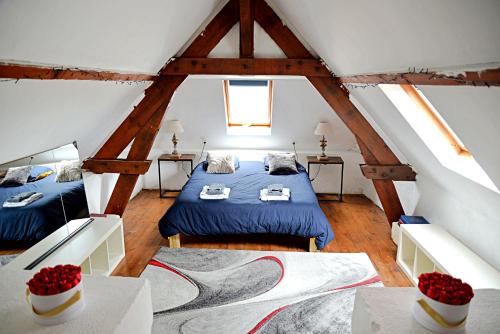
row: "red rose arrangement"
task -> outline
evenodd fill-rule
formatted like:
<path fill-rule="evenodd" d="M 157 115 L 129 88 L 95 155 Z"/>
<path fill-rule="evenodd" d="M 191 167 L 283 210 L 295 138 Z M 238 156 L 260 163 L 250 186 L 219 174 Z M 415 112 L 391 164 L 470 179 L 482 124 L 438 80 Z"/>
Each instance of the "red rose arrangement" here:
<path fill-rule="evenodd" d="M 82 267 L 68 264 L 66 265 L 59 265 L 52 267 L 43 268 L 37 273 L 27 282 L 30 292 L 36 295 L 40 295 L 45 296 L 58 294 L 69 290 L 79 284 L 81 280 L 81 268 Z"/>
<path fill-rule="evenodd" d="M 470 285 L 464 282 L 460 279 L 454 278 L 450 275 L 434 272 L 432 273 L 425 273 L 420 275 L 418 287 L 420 291 L 428 297 L 439 302 L 451 305 L 463 305 L 468 304 L 474 295 L 473 291 Z"/>

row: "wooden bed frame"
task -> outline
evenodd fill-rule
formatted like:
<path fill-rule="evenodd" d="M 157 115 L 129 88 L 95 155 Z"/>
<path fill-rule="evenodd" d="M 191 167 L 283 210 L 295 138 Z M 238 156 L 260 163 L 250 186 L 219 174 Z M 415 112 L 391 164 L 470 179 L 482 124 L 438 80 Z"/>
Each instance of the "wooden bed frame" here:
<path fill-rule="evenodd" d="M 169 247 L 172 248 L 180 248 L 180 234 L 178 234 L 168 237 L 169 243 Z M 317 252 L 321 251 L 317 248 L 314 236 L 313 238 L 309 238 L 309 246 L 308 248 L 309 252 Z"/>

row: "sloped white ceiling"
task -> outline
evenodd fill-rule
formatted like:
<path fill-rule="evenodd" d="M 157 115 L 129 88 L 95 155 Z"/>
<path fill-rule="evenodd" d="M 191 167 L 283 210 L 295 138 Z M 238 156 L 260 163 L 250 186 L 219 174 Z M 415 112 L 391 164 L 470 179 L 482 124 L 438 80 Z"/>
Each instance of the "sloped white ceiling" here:
<path fill-rule="evenodd" d="M 0 1 L 0 60 L 11 60 L 72 66 L 156 73 L 170 57 L 176 53 L 216 8 L 221 0 L 155 0 L 141 1 L 129 0 L 111 1 L 93 0 L 79 1 L 53 0 L 41 1 L 33 0 Z"/>
<path fill-rule="evenodd" d="M 317 0 L 313 1 L 291 0 L 270 0 L 270 4 L 283 14 L 284 21 L 292 25 L 337 74 L 357 74 L 404 70 L 411 68 L 455 67 L 470 64 L 500 62 L 500 2 L 496 0 L 482 0 L 478 1 L 462 0 L 381 0 L 377 1 L 367 0 L 348 1 L 338 0 Z"/>
<path fill-rule="evenodd" d="M 23 1 L 0 1 L 0 61 L 28 62 L 38 64 L 52 64 L 137 72 L 157 72 L 169 58 L 173 56 L 199 28 L 205 20 L 224 3 L 218 0 L 201 0 L 101 1 L 97 0 L 79 1 L 50 0 L 46 1 L 27 0 Z M 112 82 L 85 81 L 51 81 L 21 80 L 16 84 L 12 81 L 0 82 L 0 137 L 3 143 L 0 147 L 0 163 L 38 152 L 77 140 L 83 157 L 91 156 L 129 113 L 134 104 L 149 84 L 145 83 L 120 84 Z"/>

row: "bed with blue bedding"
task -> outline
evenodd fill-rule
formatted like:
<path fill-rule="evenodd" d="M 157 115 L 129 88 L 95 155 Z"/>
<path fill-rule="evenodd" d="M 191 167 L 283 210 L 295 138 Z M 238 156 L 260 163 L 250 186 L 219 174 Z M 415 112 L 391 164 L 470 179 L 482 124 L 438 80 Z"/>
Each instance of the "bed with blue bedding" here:
<path fill-rule="evenodd" d="M 68 182 L 55 182 L 56 174 L 52 174 L 38 181 L 30 182 L 20 186 L 8 187 L 0 187 L 0 244 L 5 244 L 17 242 L 34 243 L 44 238 L 65 224 L 65 214 L 68 221 L 88 214 L 88 212 L 83 180 Z M 43 197 L 23 207 L 13 208 L 5 208 L 1 205 L 10 197 L 17 194 L 31 191 L 43 193 Z M 61 202 L 60 192 L 64 203 L 64 211 Z"/>
<path fill-rule="evenodd" d="M 240 166 L 233 174 L 210 174 L 205 171 L 203 164 L 199 164 L 193 172 L 191 177 L 176 200 L 159 222 L 159 228 L 162 236 L 166 238 L 180 233 L 186 235 L 207 235 L 252 234 L 264 233 L 273 234 L 287 234 L 309 238 L 316 237 L 316 244 L 319 249 L 323 248 L 333 239 L 334 235 L 328 220 L 319 205 L 306 171 L 302 165 L 298 164 L 299 174 L 283 175 L 270 175 L 265 169 L 263 162 L 255 161 L 240 161 Z M 261 189 L 266 188 L 271 184 L 281 184 L 291 190 L 291 197 L 289 201 L 261 201 L 258 196 Z M 204 185 L 220 183 L 231 189 L 229 199 L 221 200 L 203 200 L 198 197 Z"/>

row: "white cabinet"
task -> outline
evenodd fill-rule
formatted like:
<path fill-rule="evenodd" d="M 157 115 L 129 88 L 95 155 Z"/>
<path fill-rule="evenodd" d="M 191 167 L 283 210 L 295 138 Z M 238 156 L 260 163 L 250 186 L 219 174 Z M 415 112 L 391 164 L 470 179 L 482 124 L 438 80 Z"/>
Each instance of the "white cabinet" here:
<path fill-rule="evenodd" d="M 108 215 L 105 217 L 95 217 L 93 222 L 84 228 L 33 269 L 38 270 L 44 267 L 60 264 L 70 264 L 81 265 L 83 274 L 109 276 L 125 255 L 122 219 L 118 216 L 114 215 Z M 10 269 L 22 269 L 24 268 L 56 244 L 70 232 L 76 230 L 87 219 L 71 220 L 67 226 L 62 227 L 20 255 L 6 266 L 4 266 Z"/>
<path fill-rule="evenodd" d="M 412 282 L 416 285 L 418 284 L 418 276 L 422 273 L 437 271 L 459 278 L 468 283 L 475 289 L 482 288 L 500 288 L 500 273 L 459 241 L 438 225 L 428 224 L 400 224 L 401 232 L 397 254 L 397 263 Z"/>

